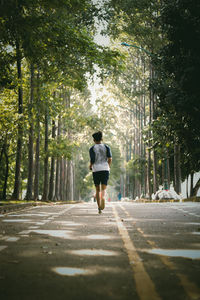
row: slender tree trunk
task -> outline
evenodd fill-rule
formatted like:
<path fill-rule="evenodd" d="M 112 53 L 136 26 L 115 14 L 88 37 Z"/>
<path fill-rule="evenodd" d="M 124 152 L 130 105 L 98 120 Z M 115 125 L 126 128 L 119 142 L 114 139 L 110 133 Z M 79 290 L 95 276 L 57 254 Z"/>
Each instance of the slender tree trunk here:
<path fill-rule="evenodd" d="M 60 184 L 59 186 L 60 178 L 60 160 L 61 159 L 57 158 L 56 163 L 56 172 L 55 187 L 55 192 L 54 201 L 56 201 L 60 200 Z"/>
<path fill-rule="evenodd" d="M 64 160 L 64 172 L 63 187 L 63 197 L 65 201 L 66 199 L 66 189 L 67 175 L 67 162 L 65 158 Z"/>
<path fill-rule="evenodd" d="M 64 170 L 63 165 L 63 158 L 61 158 L 60 161 L 60 189 L 59 187 L 60 191 L 60 198 L 62 201 L 64 197 L 63 192 L 63 183 L 64 185 L 63 178 L 64 180 L 63 176 L 64 178 L 63 174 Z"/>
<path fill-rule="evenodd" d="M 17 147 L 16 158 L 15 175 L 14 190 L 12 195 L 12 199 L 19 199 L 20 189 L 20 172 L 21 166 L 22 152 L 22 148 L 23 128 L 23 122 L 22 118 L 23 114 L 23 100 L 22 81 L 21 61 L 22 59 L 20 49 L 18 41 L 16 43 L 17 69 L 18 79 L 18 113 L 20 117 L 18 125 L 18 130 Z"/>
<path fill-rule="evenodd" d="M 182 180 L 181 173 L 181 153 L 180 144 L 178 144 L 178 185 L 179 193 L 181 193 L 181 178 Z"/>
<path fill-rule="evenodd" d="M 73 200 L 73 178 L 72 165 L 72 161 L 69 161 L 68 159 L 67 164 L 67 199 L 68 201 Z"/>
<path fill-rule="evenodd" d="M 40 128 L 38 134 L 37 132 L 36 145 L 35 162 L 35 170 L 34 187 L 34 200 L 39 200 L 39 182 L 40 166 Z"/>
<path fill-rule="evenodd" d="M 167 177 L 168 181 L 168 187 L 170 190 L 170 180 L 171 182 L 170 175 L 170 162 L 168 156 L 167 158 L 167 175 L 168 179 Z"/>
<path fill-rule="evenodd" d="M 50 173 L 49 190 L 49 194 L 48 198 L 49 200 L 53 200 L 54 199 L 55 187 L 55 158 L 53 155 L 51 158 L 51 169 Z M 55 140 L 56 132 L 55 120 L 52 120 L 52 139 Z"/>
<path fill-rule="evenodd" d="M 147 187 L 148 191 L 149 199 L 151 199 L 152 192 L 151 181 L 151 153 L 150 149 L 148 149 L 148 153 L 147 156 L 148 154 L 147 160 L 148 164 L 147 165 Z"/>
<path fill-rule="evenodd" d="M 194 186 L 193 188 L 194 184 L 194 172 L 191 173 L 191 178 L 190 191 L 190 197 L 194 196 L 193 195 L 193 190 Z"/>
<path fill-rule="evenodd" d="M 55 195 L 54 200 L 56 201 L 60 200 L 60 158 L 58 157 L 56 161 L 56 172 L 55 189 Z M 61 124 L 60 115 L 58 121 L 57 135 L 57 139 L 59 140 L 61 127 Z"/>
<path fill-rule="evenodd" d="M 153 149 L 153 189 L 154 195 L 158 189 L 158 183 L 157 168 L 157 154 L 155 149 Z"/>
<path fill-rule="evenodd" d="M 164 184 L 165 176 L 165 160 L 162 160 L 162 167 L 161 176 L 161 180 L 160 184 L 163 185 Z"/>
<path fill-rule="evenodd" d="M 28 174 L 27 191 L 25 199 L 30 200 L 32 199 L 33 195 L 32 196 L 33 190 L 33 148 L 33 138 L 34 140 L 33 133 L 33 117 L 32 110 L 34 98 L 34 67 L 31 63 L 30 69 L 31 73 L 30 78 L 30 94 L 29 113 L 29 127 L 30 125 L 29 131 L 29 135 L 28 154 Z"/>
<path fill-rule="evenodd" d="M 60 200 L 60 188 L 59 190 L 60 184 L 59 186 L 60 178 L 60 162 L 59 158 L 57 158 L 56 163 L 56 173 L 55 188 L 55 193 L 54 200 L 56 201 Z"/>
<path fill-rule="evenodd" d="M 158 189 L 158 176 L 157 159 L 157 154 L 156 149 L 153 148 L 153 189 L 154 195 Z M 155 120 L 157 116 L 156 107 L 155 95 L 153 91 L 151 91 L 151 93 L 152 101 L 151 99 L 152 105 L 152 116 L 153 120 Z M 154 79 L 155 77 L 155 72 L 153 67 L 151 64 L 151 79 Z"/>
<path fill-rule="evenodd" d="M 187 175 L 186 182 L 186 196 L 188 199 L 188 177 Z"/>
<path fill-rule="evenodd" d="M 6 168 L 5 173 L 4 184 L 3 188 L 2 199 L 6 200 L 7 196 L 7 184 L 9 172 L 9 159 L 7 151 L 8 153 L 8 147 L 5 147 L 4 151 L 6 162 Z"/>
<path fill-rule="evenodd" d="M 196 197 L 197 195 L 197 193 L 200 188 L 200 177 L 197 182 L 193 188 L 191 192 L 191 196 L 190 194 L 191 197 Z"/>
<path fill-rule="evenodd" d="M 1 163 L 4 151 L 5 143 L 4 141 L 3 144 L 3 145 L 1 149 L 0 158 L 0 165 Z"/>
<path fill-rule="evenodd" d="M 175 141 L 174 146 L 174 188 L 177 194 L 179 194 L 181 192 L 180 188 L 181 184 L 181 180 L 180 167 L 180 148 L 179 146 Z"/>
<path fill-rule="evenodd" d="M 38 69 L 37 78 L 37 116 L 36 133 L 37 133 L 36 142 L 35 161 L 35 168 L 34 187 L 34 200 L 38 200 L 39 198 L 39 184 L 40 166 L 40 97 L 39 80 L 40 74 L 39 76 L 39 71 Z"/>
<path fill-rule="evenodd" d="M 44 201 L 48 201 L 48 199 L 49 184 L 48 179 L 49 181 L 48 176 L 49 175 L 48 173 L 48 110 L 47 105 L 46 103 L 45 120 L 45 141 L 44 150 L 45 154 L 44 163 L 44 174 L 43 191 L 42 200 Z"/>

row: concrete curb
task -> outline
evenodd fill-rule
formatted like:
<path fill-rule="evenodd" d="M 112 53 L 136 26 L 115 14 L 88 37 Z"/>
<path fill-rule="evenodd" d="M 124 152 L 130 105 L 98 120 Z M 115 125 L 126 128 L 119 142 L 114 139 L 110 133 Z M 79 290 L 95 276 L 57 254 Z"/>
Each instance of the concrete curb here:
<path fill-rule="evenodd" d="M 73 204 L 82 203 L 82 201 L 71 201 L 53 202 L 40 202 L 36 201 L 38 202 L 23 203 L 15 204 L 7 204 L 0 206 L 0 214 L 5 214 L 13 211 L 22 210 L 30 207 L 37 206 L 52 205 L 56 205 Z"/>
<path fill-rule="evenodd" d="M 35 203 L 23 203 L 19 204 L 13 204 L 0 206 L 0 213 L 2 214 L 7 213 L 13 211 L 24 209 L 32 206 L 36 206 L 39 204 Z"/>
<path fill-rule="evenodd" d="M 154 200 L 149 200 L 142 199 L 138 200 L 132 202 L 139 203 L 160 203 L 175 202 L 181 202 L 181 200 L 175 199 L 168 199 Z"/>
<path fill-rule="evenodd" d="M 179 203 L 186 202 L 200 202 L 200 197 L 190 197 L 192 198 L 187 198 L 179 200 L 180 199 L 169 199 L 153 200 L 143 199 L 133 200 L 130 202 L 139 203 L 161 203 L 174 202 L 178 202 L 176 203 L 181 202 Z"/>

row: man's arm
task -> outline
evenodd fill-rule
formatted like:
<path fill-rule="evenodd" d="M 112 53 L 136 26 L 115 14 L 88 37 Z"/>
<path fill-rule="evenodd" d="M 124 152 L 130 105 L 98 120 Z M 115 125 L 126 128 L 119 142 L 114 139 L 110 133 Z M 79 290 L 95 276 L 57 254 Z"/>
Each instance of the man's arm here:
<path fill-rule="evenodd" d="M 93 147 L 91 147 L 89 151 L 90 158 L 90 162 L 89 169 L 92 170 L 92 165 L 94 164 L 95 160 L 95 153 L 93 149 Z"/>
<path fill-rule="evenodd" d="M 112 157 L 109 157 L 108 160 L 109 167 L 111 167 L 112 159 Z"/>
<path fill-rule="evenodd" d="M 108 145 L 104 145 L 106 146 L 107 154 L 107 160 L 110 168 L 112 161 L 112 155 L 110 147 Z"/>

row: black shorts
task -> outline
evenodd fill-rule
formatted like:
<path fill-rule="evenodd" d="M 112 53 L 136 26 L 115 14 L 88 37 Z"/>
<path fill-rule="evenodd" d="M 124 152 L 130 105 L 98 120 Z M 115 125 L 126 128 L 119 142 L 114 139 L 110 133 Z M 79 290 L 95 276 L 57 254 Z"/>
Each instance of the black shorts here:
<path fill-rule="evenodd" d="M 109 177 L 109 171 L 99 171 L 97 172 L 93 172 L 93 179 L 95 186 L 98 185 L 100 185 L 100 183 L 104 185 L 107 185 Z"/>

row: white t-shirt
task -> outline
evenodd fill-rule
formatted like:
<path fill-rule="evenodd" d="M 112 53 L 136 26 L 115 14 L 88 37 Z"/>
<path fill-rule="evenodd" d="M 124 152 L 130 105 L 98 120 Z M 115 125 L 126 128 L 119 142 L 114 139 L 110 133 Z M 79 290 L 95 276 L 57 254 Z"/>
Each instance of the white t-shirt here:
<path fill-rule="evenodd" d="M 111 151 L 109 146 L 106 145 L 102 143 L 100 144 L 96 144 L 90 148 L 90 158 L 92 165 L 92 170 L 93 172 L 104 171 L 109 171 L 110 169 L 108 162 L 108 158 L 112 157 Z"/>

